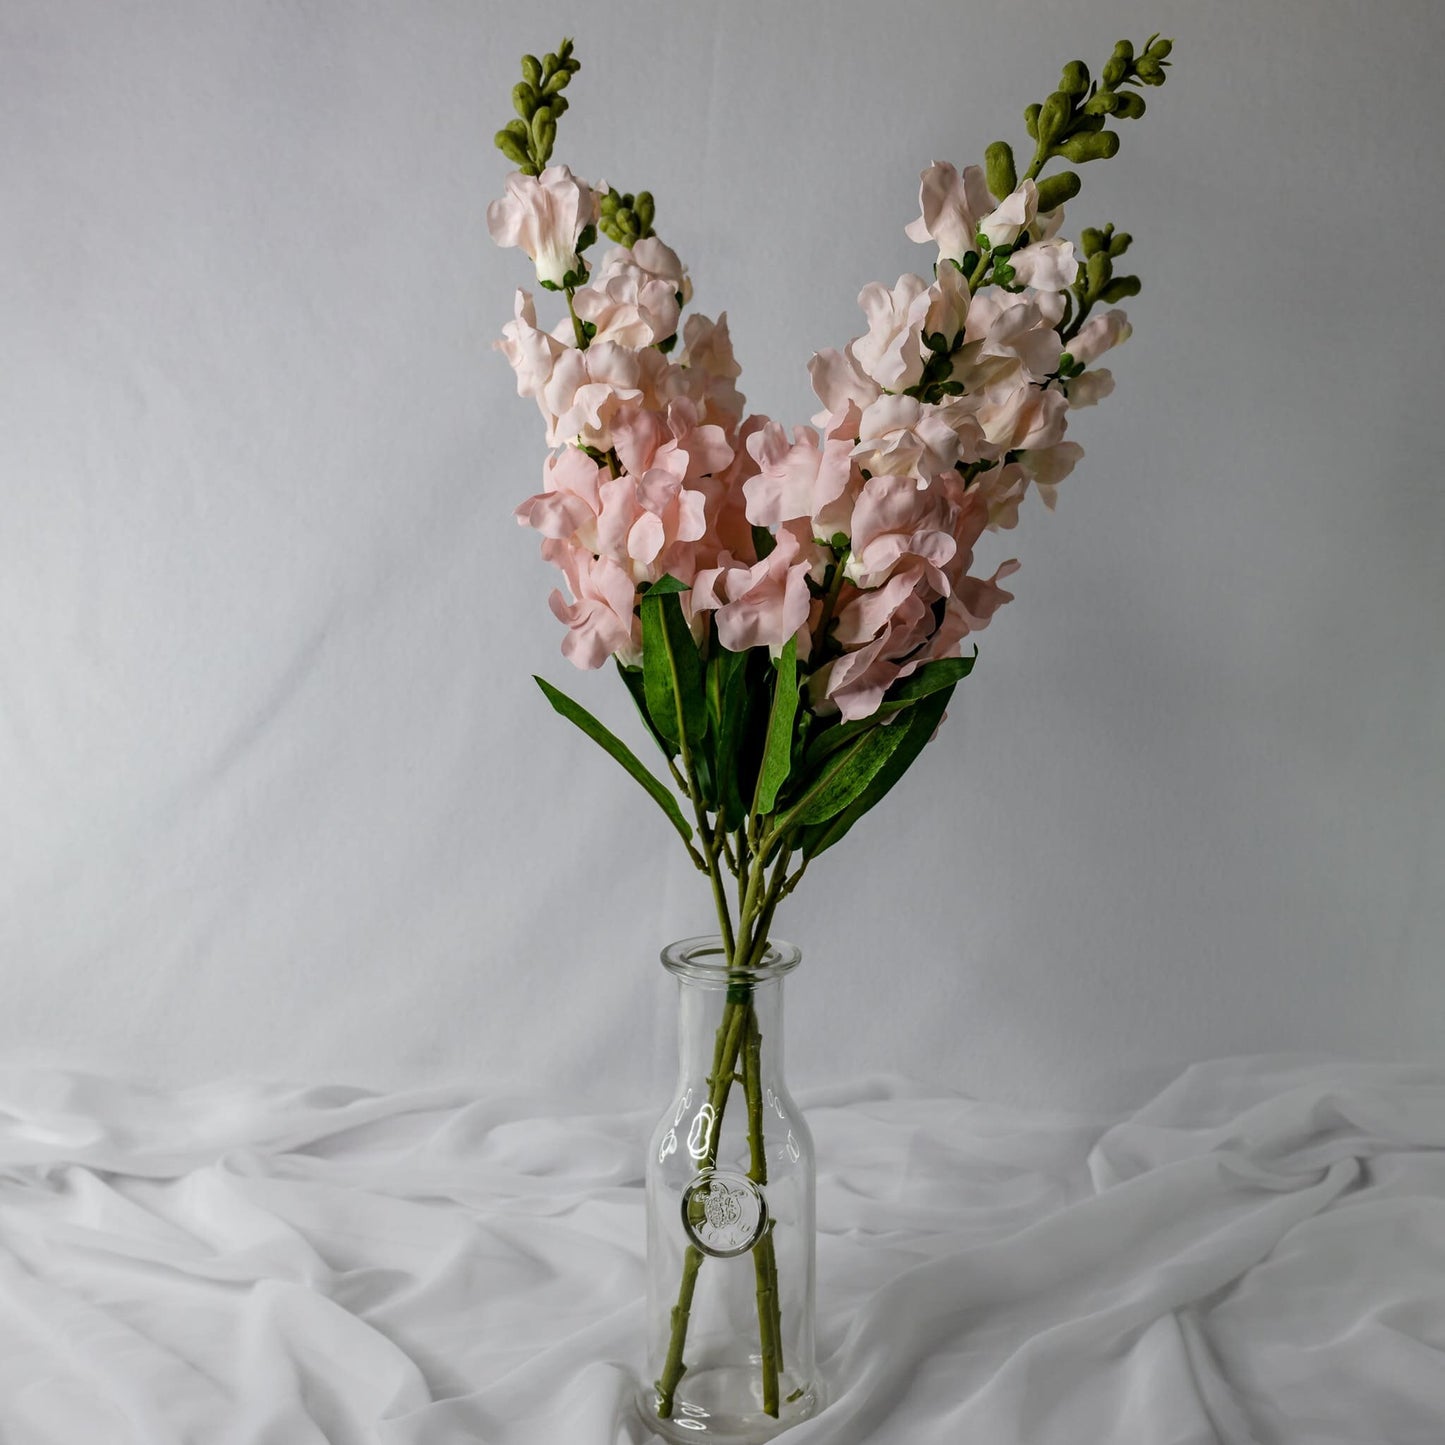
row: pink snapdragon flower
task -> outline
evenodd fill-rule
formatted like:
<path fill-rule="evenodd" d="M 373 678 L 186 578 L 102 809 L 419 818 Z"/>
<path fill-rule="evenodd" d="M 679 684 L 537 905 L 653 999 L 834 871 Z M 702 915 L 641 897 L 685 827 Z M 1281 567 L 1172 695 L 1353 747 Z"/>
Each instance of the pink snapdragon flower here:
<path fill-rule="evenodd" d="M 629 404 L 619 409 L 613 419 L 611 432 L 615 449 L 626 471 L 639 475 L 656 466 L 667 470 L 691 485 L 705 475 L 722 472 L 732 463 L 734 452 L 722 427 L 712 423 L 702 424 L 696 403 L 682 395 L 670 401 L 661 413 Z"/>
<path fill-rule="evenodd" d="M 1026 450 L 1020 453 L 1018 464 L 1034 484 L 1046 508 L 1053 510 L 1056 505 L 1058 485 L 1072 472 L 1084 453 L 1082 446 L 1075 442 L 1063 441 L 1048 448 L 1036 451 Z"/>
<path fill-rule="evenodd" d="M 1113 393 L 1115 386 L 1114 377 L 1108 369 L 1096 368 L 1087 371 L 1068 382 L 1068 406 L 1072 409 L 1092 406 Z"/>
<path fill-rule="evenodd" d="M 697 569 L 692 545 L 704 537 L 707 531 L 706 498 L 702 492 L 685 486 L 679 475 L 656 466 L 637 477 L 627 473 L 602 481 L 598 491 L 603 506 L 598 521 L 599 549 L 625 567 L 633 581 L 654 581 L 666 573 L 686 583 Z"/>
<path fill-rule="evenodd" d="M 911 476 L 921 488 L 940 472 L 951 469 L 959 458 L 959 430 L 940 407 L 918 401 L 914 396 L 882 395 L 862 412 L 858 422 L 858 440 L 853 453 L 860 467 L 873 475 Z"/>
<path fill-rule="evenodd" d="M 595 557 L 584 548 L 561 542 L 546 542 L 542 553 L 563 570 L 572 598 L 571 602 L 559 589 L 551 592 L 548 603 L 554 615 L 569 628 L 562 644 L 563 655 L 581 669 L 597 669 L 614 655 L 630 666 L 641 660 L 641 625 L 633 614 L 636 598 L 635 584 L 626 570 L 610 556 Z"/>
<path fill-rule="evenodd" d="M 890 686 L 919 667 L 918 650 L 928 639 L 933 620 L 931 595 L 916 573 L 903 573 L 879 590 L 860 594 L 840 611 L 836 636 L 851 647 L 810 679 L 810 691 L 816 707 L 826 703 L 836 707 L 846 722 L 866 718 L 876 712 Z"/>
<path fill-rule="evenodd" d="M 936 162 L 920 175 L 920 216 L 905 228 L 905 234 L 917 243 L 936 242 L 940 260 L 962 260 L 967 253 L 978 251 L 977 237 L 983 234 L 990 246 L 1013 245 L 1023 231 L 1032 227 L 1037 211 L 1037 188 L 1035 182 L 1027 179 L 1004 200 L 996 202 L 990 192 L 982 168 L 967 165 L 961 174 L 952 164 Z"/>
<path fill-rule="evenodd" d="M 735 383 L 742 370 L 734 355 L 726 312 L 714 320 L 698 313 L 688 316 L 683 329 L 683 347 L 679 362 L 690 396 L 702 408 L 708 420 L 717 422 L 732 433 L 743 418 L 746 402 Z"/>
<path fill-rule="evenodd" d="M 999 566 L 992 577 L 987 579 L 970 576 L 962 578 L 948 599 L 942 622 L 919 660 L 935 660 L 959 655 L 962 639 L 969 634 L 983 630 L 1000 607 L 1013 600 L 1014 594 L 1006 591 L 999 585 L 1001 580 L 1020 569 L 1018 560 L 1010 559 Z"/>
<path fill-rule="evenodd" d="M 530 294 L 519 289 L 516 293 L 514 319 L 503 327 L 502 339 L 495 343 L 496 348 L 501 350 L 516 374 L 518 396 L 540 398 L 555 368 L 557 360 L 567 348 L 566 344 L 538 327 L 533 300 Z"/>
<path fill-rule="evenodd" d="M 603 507 L 600 489 L 601 480 L 611 473 L 578 448 L 568 447 L 560 453 L 548 456 L 544 465 L 544 490 L 520 503 L 513 513 L 519 524 L 532 528 L 548 539 L 567 542 L 594 554 L 602 551 L 598 528 Z"/>
<path fill-rule="evenodd" d="M 785 429 L 774 421 L 748 439 L 748 448 L 759 469 L 744 485 L 748 519 L 753 524 L 770 527 L 797 520 L 812 523 L 830 513 L 831 507 L 845 493 L 854 474 L 852 436 L 821 436 L 813 429 L 799 425 L 794 431 L 794 440 L 790 443 Z M 813 524 L 813 534 L 826 540 L 832 533 L 823 533 Z"/>
<path fill-rule="evenodd" d="M 1133 332 L 1125 312 L 1116 308 L 1088 320 L 1070 342 L 1068 349 L 1074 360 L 1087 366 L 1107 351 L 1125 342 Z"/>
<path fill-rule="evenodd" d="M 676 333 L 681 311 L 671 282 L 653 276 L 636 266 L 623 265 L 599 275 L 593 282 L 577 290 L 572 301 L 578 318 L 596 328 L 593 344 L 609 341 L 637 350 L 662 342 Z"/>
<path fill-rule="evenodd" d="M 612 444 L 608 429 L 611 418 L 623 404 L 643 396 L 638 383 L 642 376 L 637 353 L 611 342 L 602 342 L 581 350 L 573 348 L 562 351 L 539 399 L 548 424 L 547 443 L 554 447 L 574 442 L 605 450 Z"/>
<path fill-rule="evenodd" d="M 534 261 L 539 281 L 559 288 L 568 274 L 580 272 L 582 264 L 577 254 L 577 241 L 583 230 L 598 221 L 599 197 L 565 165 L 549 166 L 534 178 L 515 171 L 506 178 L 506 194 L 487 207 L 487 224 L 493 240 L 501 247 L 519 246 Z"/>
<path fill-rule="evenodd" d="M 882 395 L 882 387 L 860 367 L 853 353 L 853 343 L 843 350 L 830 348 L 814 353 L 808 367 L 815 393 L 823 403 L 825 410 L 812 418 L 814 424 L 822 425 L 830 415 L 841 413 L 852 403 L 863 411 Z"/>
<path fill-rule="evenodd" d="M 685 305 L 692 297 L 692 285 L 685 268 L 677 254 L 657 237 L 639 239 L 631 248 L 617 247 L 610 250 L 604 258 L 596 279 L 602 280 L 626 270 L 636 270 L 647 278 L 667 283 L 680 298 L 679 305 Z"/>
<path fill-rule="evenodd" d="M 891 291 L 880 283 L 870 283 L 859 292 L 858 302 L 868 320 L 868 332 L 850 344 L 851 355 L 861 370 L 882 388 L 897 392 L 916 385 L 921 378 L 926 358 L 920 332 L 931 303 L 928 283 L 918 276 L 906 274 L 898 279 Z"/>
<path fill-rule="evenodd" d="M 847 580 L 864 589 L 880 587 L 898 569 L 914 571 L 925 577 L 938 594 L 945 595 L 951 589 L 945 569 L 958 549 L 953 532 L 957 518 L 959 489 L 942 481 L 927 488 L 919 488 L 911 476 L 874 475 L 864 485 L 851 515 L 850 554 L 843 572 Z"/>
<path fill-rule="evenodd" d="M 751 566 L 738 563 L 729 552 L 723 554 L 717 567 L 698 572 L 692 587 L 692 604 L 695 611 L 715 609 L 717 632 L 723 646 L 734 652 L 765 645 L 775 653 L 806 627 L 812 603 L 806 580 L 816 560 L 792 528 L 779 528 L 774 548 L 767 557 Z M 800 652 L 807 652 L 800 636 Z"/>
<path fill-rule="evenodd" d="M 1016 284 L 1050 292 L 1062 292 L 1072 286 L 1078 274 L 1079 266 L 1072 242 L 1065 240 L 1051 240 L 1030 245 L 1012 254 L 1008 263 L 1014 271 Z"/>

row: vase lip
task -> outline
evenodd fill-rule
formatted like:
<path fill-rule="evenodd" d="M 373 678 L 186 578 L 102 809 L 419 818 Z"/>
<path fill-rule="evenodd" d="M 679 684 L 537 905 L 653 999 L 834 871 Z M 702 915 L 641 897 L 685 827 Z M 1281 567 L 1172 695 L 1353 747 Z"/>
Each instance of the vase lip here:
<path fill-rule="evenodd" d="M 752 968 L 733 968 L 729 966 L 725 947 L 721 935 L 702 935 L 674 941 L 661 951 L 661 961 L 667 970 L 682 979 L 721 987 L 736 981 L 755 982 L 779 978 L 796 968 L 803 956 L 799 947 L 781 940 L 770 940 L 760 963 Z"/>

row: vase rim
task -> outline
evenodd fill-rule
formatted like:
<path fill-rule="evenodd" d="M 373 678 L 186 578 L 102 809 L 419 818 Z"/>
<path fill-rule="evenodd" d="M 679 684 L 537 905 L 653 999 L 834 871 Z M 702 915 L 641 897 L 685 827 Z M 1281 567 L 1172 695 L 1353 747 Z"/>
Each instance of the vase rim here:
<path fill-rule="evenodd" d="M 664 967 L 679 978 L 720 987 L 732 982 L 757 982 L 781 977 L 794 969 L 801 962 L 802 952 L 796 945 L 780 940 L 770 940 L 760 963 L 754 968 L 733 968 L 729 966 L 721 935 L 702 935 L 675 941 L 663 949 L 660 956 Z"/>

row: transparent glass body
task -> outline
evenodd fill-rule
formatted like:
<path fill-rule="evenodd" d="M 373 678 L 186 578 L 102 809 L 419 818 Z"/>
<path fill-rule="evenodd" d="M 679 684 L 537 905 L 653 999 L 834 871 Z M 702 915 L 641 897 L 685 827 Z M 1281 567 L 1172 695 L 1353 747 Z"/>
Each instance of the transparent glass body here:
<path fill-rule="evenodd" d="M 783 1072 L 783 978 L 802 957 L 791 944 L 771 944 L 756 969 L 730 971 L 720 938 L 686 939 L 662 951 L 663 964 L 677 978 L 679 994 L 679 1075 L 674 1095 L 651 1137 L 646 1168 L 648 1261 L 647 1360 L 638 1402 L 651 1429 L 675 1442 L 705 1439 L 735 1445 L 766 1441 L 819 1408 L 814 1346 L 815 1166 L 812 1137 L 787 1088 Z"/>

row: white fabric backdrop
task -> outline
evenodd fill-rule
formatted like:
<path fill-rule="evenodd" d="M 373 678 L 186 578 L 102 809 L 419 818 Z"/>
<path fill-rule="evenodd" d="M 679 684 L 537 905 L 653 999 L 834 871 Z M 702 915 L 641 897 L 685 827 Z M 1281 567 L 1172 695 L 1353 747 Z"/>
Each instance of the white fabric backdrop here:
<path fill-rule="evenodd" d="M 379 1096 L 352 1089 L 215 1085 L 171 1097 L 98 1078 L 13 1072 L 0 1079 L 0 1436 L 10 1445 L 539 1445 L 639 1445 L 650 1437 L 629 1405 L 643 1312 L 641 1151 L 651 1119 L 445 1088 Z M 1445 1428 L 1445 1070 L 1255 1058 L 1199 1066 L 1123 1120 L 1002 1108 L 876 1076 L 811 1094 L 805 1102 L 820 1154 L 820 1353 L 835 1396 L 824 1413 L 787 1434 L 789 1445 L 1080 1445 L 1440 1445 Z"/>
<path fill-rule="evenodd" d="M 1440 766 L 1445 508 L 1437 472 L 1442 9 L 1423 0 L 1176 0 L 647 4 L 5 0 L 0 28 L 0 1051 L 193 1081 L 228 1071 L 404 1084 L 480 1075 L 656 1093 L 671 1045 L 657 947 L 708 926 L 706 895 L 640 794 L 545 708 L 527 675 L 542 670 L 625 730 L 631 710 L 612 681 L 571 675 L 544 600 L 553 580 L 508 513 L 537 484 L 540 431 L 490 346 L 524 269 L 488 244 L 483 213 L 506 168 L 491 146 L 521 54 L 574 32 L 583 62 L 560 147 L 580 172 L 657 192 L 660 228 L 690 263 L 703 310 L 729 309 L 753 404 L 790 421 L 808 416 L 807 354 L 853 334 L 859 286 L 926 262 L 902 235 L 925 163 L 976 158 L 1075 53 L 1097 62 L 1118 34 L 1174 33 L 1178 64 L 1113 163 L 1092 169 L 1072 224 L 1117 220 L 1146 279 L 1113 401 L 1079 422 L 1090 455 L 1051 519 L 1035 509 L 1006 545 L 1025 565 L 929 763 L 813 877 L 779 921 L 808 955 L 792 989 L 795 1075 L 907 1068 L 991 1098 L 1109 1102 L 1140 1097 L 1190 1059 L 1284 1047 L 1385 1055 L 1433 1047 L 1445 998 L 1445 773 Z"/>

